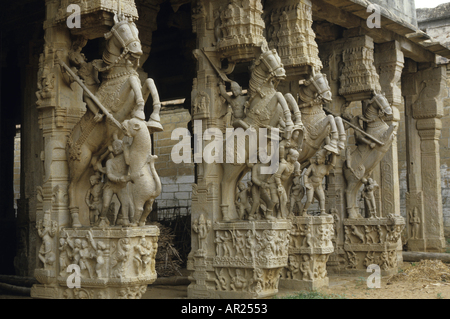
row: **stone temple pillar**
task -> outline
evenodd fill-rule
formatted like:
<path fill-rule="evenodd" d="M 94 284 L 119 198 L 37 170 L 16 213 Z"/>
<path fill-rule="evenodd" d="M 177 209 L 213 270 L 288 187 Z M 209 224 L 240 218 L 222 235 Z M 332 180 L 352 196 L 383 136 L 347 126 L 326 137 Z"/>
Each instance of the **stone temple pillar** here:
<path fill-rule="evenodd" d="M 290 221 L 286 219 L 255 219 L 241 218 L 239 210 L 236 206 L 238 184 L 250 169 L 244 162 L 238 162 L 238 156 L 232 160 L 234 164 L 225 162 L 226 155 L 235 154 L 235 147 L 230 150 L 222 146 L 226 138 L 225 129 L 230 127 L 226 114 L 229 109 L 221 92 L 219 84 L 229 82 L 227 77 L 232 73 L 236 64 L 250 62 L 261 55 L 261 47 L 265 39 L 263 35 L 262 4 L 260 0 L 242 1 L 202 1 L 194 4 L 192 12 L 193 31 L 197 34 L 197 49 L 193 51 L 197 61 L 197 76 L 193 81 L 191 114 L 193 119 L 194 143 L 194 160 L 197 166 L 196 182 L 193 186 L 192 205 L 192 249 L 188 257 L 188 269 L 192 271 L 188 293 L 188 298 L 261 298 L 273 296 L 277 292 L 281 270 L 288 264 L 288 232 L 291 227 Z M 222 68 L 221 59 L 228 60 L 228 67 Z M 246 87 L 248 83 L 238 83 Z M 240 148 L 246 147 L 237 143 Z"/>
<path fill-rule="evenodd" d="M 407 163 L 408 191 L 406 195 L 406 202 L 408 250 L 413 251 L 421 251 L 440 252 L 444 251 L 446 246 L 443 229 L 443 220 L 441 190 L 439 141 L 442 124 L 440 119 L 443 115 L 443 102 L 441 96 L 445 89 L 446 77 L 445 67 L 420 64 L 408 60 L 406 71 L 402 79 L 402 86 L 405 99 L 405 107 L 407 138 Z"/>
<path fill-rule="evenodd" d="M 122 0 L 121 10 L 124 16 L 114 15 L 118 10 L 117 5 L 107 1 L 77 2 L 81 11 L 81 28 L 69 29 L 65 22 L 68 17 L 67 8 L 71 1 L 53 1 L 46 1 L 47 19 L 44 24 L 46 44 L 40 58 L 37 99 L 38 119 L 45 145 L 41 155 L 44 165 L 43 185 L 37 187 L 36 230 L 37 234 L 36 267 L 34 274 L 39 283 L 31 288 L 31 297 L 42 299 L 113 299 L 140 298 L 156 277 L 154 258 L 156 254 L 159 229 L 155 226 L 138 225 L 115 226 L 113 221 L 102 225 L 94 223 L 90 210 L 105 211 L 98 204 L 102 197 L 98 191 L 93 199 L 89 197 L 94 169 L 91 165 L 84 169 L 74 198 L 70 198 L 68 189 L 75 170 L 70 170 L 70 163 L 75 163 L 88 154 L 82 147 L 96 127 L 108 127 L 105 117 L 98 122 L 90 121 L 88 116 L 94 111 L 87 109 L 81 85 L 74 82 L 75 76 L 88 76 L 91 61 L 82 61 L 80 52 L 88 40 L 102 37 L 120 22 L 132 29 L 130 21 L 124 17 L 137 20 L 137 11 L 133 0 Z M 119 97 L 111 102 L 101 97 L 105 111 L 113 112 L 114 106 L 119 107 L 127 105 Z M 102 169 L 109 171 L 103 157 L 97 167 L 97 185 L 107 181 Z M 149 132 L 143 120 L 133 119 L 137 129 L 145 137 Z M 125 74 L 113 75 L 109 78 L 104 73 L 99 80 L 99 87 L 111 78 L 115 84 Z M 73 148 L 79 151 L 66 154 L 69 135 L 72 140 L 79 137 Z M 133 153 L 130 165 L 137 157 L 133 143 L 139 139 L 136 135 L 128 150 Z M 69 211 L 70 200 L 78 203 L 76 212 Z M 83 133 L 73 137 L 74 129 L 79 124 Z M 140 176 L 134 176 L 136 182 L 146 175 L 143 164 Z M 143 153 L 145 163 L 149 162 L 149 153 Z M 85 86 L 93 86 L 94 82 L 85 81 Z M 99 149 L 110 146 L 100 142 Z M 151 148 L 151 144 L 143 142 L 144 147 Z M 125 181 L 128 172 L 119 178 Z M 123 61 L 129 58 L 124 55 L 122 62 L 132 64 Z M 105 56 L 98 63 L 105 63 Z M 113 105 L 120 100 L 122 105 Z M 64 70 L 63 65 L 72 67 Z M 117 65 L 111 66 L 111 73 Z M 79 219 L 76 223 L 75 216 Z"/>
<path fill-rule="evenodd" d="M 403 109 L 400 84 L 402 71 L 404 66 L 404 56 L 397 41 L 380 44 L 375 46 L 375 63 L 380 79 L 381 88 L 390 104 L 393 112 L 393 116 L 391 121 L 387 121 L 388 125 L 400 121 L 400 114 L 399 109 Z M 382 218 L 391 215 L 400 216 L 400 195 L 398 165 L 397 136 L 395 137 L 390 148 L 386 153 L 380 163 L 380 184 L 382 202 L 381 206 Z M 402 244 L 400 239 L 398 243 L 397 261 L 400 265 L 402 261 Z"/>
<path fill-rule="evenodd" d="M 399 257 L 397 251 L 401 250 L 400 234 L 405 222 L 400 215 L 397 153 L 395 133 L 396 129 L 395 123 L 400 120 L 398 108 L 401 104 L 400 88 L 396 85 L 400 79 L 403 63 L 403 56 L 396 42 L 387 43 L 377 46 L 371 37 L 361 34 L 360 29 L 356 28 L 344 31 L 344 38 L 320 45 L 320 51 L 333 93 L 337 95 L 330 107 L 332 112 L 339 114 L 346 120 L 347 129 L 353 129 L 355 145 L 348 144 L 345 153 L 345 159 L 328 178 L 327 191 L 327 205 L 336 217 L 335 250 L 328 262 L 329 272 L 358 274 L 365 272 L 369 265 L 377 263 L 385 274 L 396 273 Z M 375 114 L 373 97 L 385 101 L 376 105 L 389 105 L 392 113 L 387 122 Z M 366 191 L 370 177 L 377 182 L 376 186 L 370 191 L 374 208 L 370 208 L 367 193 L 360 192 L 362 185 Z M 351 102 L 361 102 L 362 108 L 347 108 Z M 360 200 L 364 201 L 365 206 L 362 213 L 359 205 Z M 372 117 L 366 124 L 362 115 Z M 378 143 L 371 139 L 376 136 Z"/>

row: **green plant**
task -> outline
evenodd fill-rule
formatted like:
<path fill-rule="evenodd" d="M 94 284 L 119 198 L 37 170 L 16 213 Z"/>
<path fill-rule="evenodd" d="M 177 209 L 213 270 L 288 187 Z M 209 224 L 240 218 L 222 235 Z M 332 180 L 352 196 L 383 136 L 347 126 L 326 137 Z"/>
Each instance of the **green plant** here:
<path fill-rule="evenodd" d="M 295 294 L 280 297 L 276 296 L 275 299 L 348 299 L 343 295 L 327 294 L 316 291 L 301 291 Z"/>
<path fill-rule="evenodd" d="M 359 276 L 356 282 L 356 286 L 358 287 L 366 284 L 366 280 L 367 281 L 365 277 L 360 276 L 360 278 Z"/>
<path fill-rule="evenodd" d="M 444 299 L 442 295 L 442 293 L 438 293 L 437 296 L 438 299 Z"/>

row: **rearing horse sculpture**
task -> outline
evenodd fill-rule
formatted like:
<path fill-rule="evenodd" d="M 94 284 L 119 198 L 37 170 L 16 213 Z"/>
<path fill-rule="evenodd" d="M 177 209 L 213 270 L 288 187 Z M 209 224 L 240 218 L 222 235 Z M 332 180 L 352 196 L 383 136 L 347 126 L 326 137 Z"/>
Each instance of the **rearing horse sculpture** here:
<path fill-rule="evenodd" d="M 95 95 L 97 99 L 108 111 L 107 117 L 115 119 L 114 123 L 121 123 L 125 120 L 135 117 L 145 121 L 144 106 L 150 94 L 152 95 L 154 108 L 148 124 L 155 131 L 161 131 L 162 127 L 159 121 L 160 100 L 153 79 L 147 79 L 142 87 L 136 70 L 142 51 L 136 25 L 120 14 L 116 14 L 114 18 L 115 24 L 105 36 L 107 43 L 104 52 L 102 65 L 95 65 L 96 69 L 102 73 L 102 81 Z M 66 150 L 69 167 L 70 182 L 69 187 L 69 208 L 72 219 L 72 227 L 82 227 L 82 221 L 86 222 L 88 210 L 84 203 L 83 197 L 88 186 L 89 176 L 93 174 L 101 156 L 106 152 L 114 137 L 122 138 L 124 134 L 120 127 L 112 124 L 110 120 L 99 117 L 93 110 L 98 109 L 92 99 L 85 97 L 85 101 L 89 109 L 75 126 L 68 138 Z"/>
<path fill-rule="evenodd" d="M 350 219 L 362 218 L 357 205 L 357 195 L 359 190 L 363 184 L 363 179 L 368 179 L 370 175 L 389 149 L 395 137 L 398 126 L 397 121 L 390 125 L 386 124 L 383 119 L 385 115 L 390 116 L 393 114 L 391 106 L 383 94 L 375 93 L 372 99 L 363 102 L 363 117 L 358 116 L 351 119 L 351 123 L 360 128 L 375 139 L 370 140 L 357 131 L 354 131 L 358 146 L 352 152 L 347 147 L 346 158 L 346 162 L 344 166 L 344 175 L 347 181 L 346 197 L 348 217 Z M 360 122 L 366 123 L 361 126 Z"/>
<path fill-rule="evenodd" d="M 246 116 L 242 121 L 248 125 L 244 129 L 251 127 L 255 129 L 258 135 L 260 128 L 277 128 L 281 122 L 285 125 L 285 136 L 289 136 L 295 127 L 303 127 L 301 120 L 301 116 L 298 110 L 292 115 L 291 111 L 285 97 L 281 93 L 276 90 L 277 82 L 285 79 L 286 73 L 280 58 L 275 50 L 270 50 L 265 42 L 261 47 L 262 54 L 255 61 L 251 69 L 251 75 L 248 92 L 249 96 Z M 235 202 L 235 191 L 237 183 L 250 169 L 246 164 L 223 163 L 223 176 L 221 185 L 222 189 L 222 212 L 225 220 L 238 218 L 234 204 Z M 246 158 L 248 161 L 249 150 L 248 143 L 244 146 L 246 150 Z M 258 136 L 258 138 L 266 138 L 266 136 Z M 270 140 L 267 147 L 270 149 Z"/>
<path fill-rule="evenodd" d="M 325 75 L 321 73 L 317 73 L 313 70 L 312 76 L 306 81 L 300 89 L 299 95 L 300 99 L 300 105 L 296 103 L 292 96 L 287 96 L 288 103 L 292 109 L 300 109 L 302 121 L 305 127 L 303 147 L 298 161 L 304 163 L 314 156 L 325 140 L 331 134 L 331 138 L 329 143 L 325 145 L 325 149 L 339 155 L 339 151 L 345 148 L 346 134 L 342 119 L 331 115 L 326 115 L 323 109 L 323 103 L 328 103 L 332 101 L 332 97 L 331 90 Z"/>

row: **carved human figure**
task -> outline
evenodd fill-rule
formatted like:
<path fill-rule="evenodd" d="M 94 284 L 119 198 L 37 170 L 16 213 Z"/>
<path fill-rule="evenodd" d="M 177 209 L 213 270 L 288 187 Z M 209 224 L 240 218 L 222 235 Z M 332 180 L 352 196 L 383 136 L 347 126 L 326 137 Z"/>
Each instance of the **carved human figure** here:
<path fill-rule="evenodd" d="M 282 139 L 279 144 L 279 152 L 280 160 L 285 159 L 286 159 L 286 155 L 288 154 L 290 149 L 294 149 L 300 153 L 303 152 L 301 148 L 303 143 L 303 132 L 304 128 L 303 125 L 298 125 L 296 124 L 290 137 L 290 138 L 286 139 L 286 138 Z"/>
<path fill-rule="evenodd" d="M 236 256 L 242 257 L 245 256 L 246 252 L 245 238 L 243 234 L 238 230 L 232 232 L 233 239 L 235 244 L 234 245 L 234 246 L 236 250 Z"/>
<path fill-rule="evenodd" d="M 216 275 L 215 284 L 216 282 L 216 289 L 219 290 L 227 290 L 227 281 L 225 276 L 224 275 L 224 268 L 221 268 L 219 273 L 216 267 L 215 271 Z"/>
<path fill-rule="evenodd" d="M 264 230 L 262 235 L 263 235 L 261 239 L 261 247 L 260 256 L 263 257 L 267 258 L 273 256 L 276 250 L 276 246 L 274 240 L 276 235 L 275 231 L 265 230 Z"/>
<path fill-rule="evenodd" d="M 305 190 L 302 184 L 301 183 L 301 178 L 300 176 L 296 176 L 293 180 L 293 186 L 291 187 L 290 200 L 290 215 L 293 215 L 303 211 L 303 207 L 302 200 L 305 194 Z"/>
<path fill-rule="evenodd" d="M 246 237 L 246 247 L 248 252 L 250 252 L 250 256 L 254 259 L 256 255 L 256 232 L 251 230 L 248 230 L 245 237 Z"/>
<path fill-rule="evenodd" d="M 344 233 L 345 231 L 344 237 L 344 241 L 346 244 L 350 244 L 352 243 L 351 238 L 350 236 L 351 232 L 350 228 L 347 226 L 345 226 Z"/>
<path fill-rule="evenodd" d="M 82 239 L 84 240 L 81 240 L 81 248 L 79 252 L 80 256 L 79 265 L 81 270 L 87 270 L 90 278 L 93 278 L 93 269 L 91 264 L 90 261 L 94 256 L 90 249 L 88 241 L 86 239 Z M 87 238 L 89 238 L 88 236 L 87 234 Z"/>
<path fill-rule="evenodd" d="M 295 256 L 289 256 L 288 260 L 287 273 L 287 278 L 290 279 L 294 279 L 300 271 L 300 265 Z"/>
<path fill-rule="evenodd" d="M 60 240 L 59 255 L 60 270 L 61 269 L 60 275 L 62 276 L 67 273 L 66 272 L 67 267 L 72 263 L 73 255 L 70 249 L 69 250 L 70 247 L 65 238 L 61 237 Z"/>
<path fill-rule="evenodd" d="M 272 214 L 275 203 L 273 202 L 269 193 L 269 185 L 267 181 L 270 175 L 265 175 L 260 173 L 260 169 L 263 164 L 248 164 L 251 168 L 252 189 L 251 187 L 252 207 L 248 219 L 253 220 L 258 219 L 260 211 L 261 200 L 266 204 L 266 210 L 263 217 L 266 219 L 276 219 Z"/>
<path fill-rule="evenodd" d="M 245 291 L 247 288 L 248 284 L 248 280 L 245 278 L 243 270 L 236 268 L 236 276 L 233 276 L 230 283 L 230 287 L 232 291 Z"/>
<path fill-rule="evenodd" d="M 87 191 L 85 199 L 86 203 L 89 208 L 89 215 L 91 226 L 98 220 L 103 205 L 102 204 L 103 186 L 102 179 L 101 175 L 98 173 L 90 177 L 91 188 Z"/>
<path fill-rule="evenodd" d="M 387 252 L 388 251 L 383 251 L 380 256 L 380 268 L 383 270 L 388 270 L 389 268 L 389 256 Z"/>
<path fill-rule="evenodd" d="M 276 288 L 276 284 L 278 280 L 278 278 L 276 274 L 277 270 L 275 269 L 269 269 L 267 273 L 267 288 L 270 289 L 274 289 Z"/>
<path fill-rule="evenodd" d="M 96 263 L 95 266 L 95 272 L 98 278 L 102 278 L 106 276 L 106 262 L 104 256 L 107 248 L 106 244 L 102 241 L 100 241 L 96 242 L 93 237 L 92 231 L 89 231 L 86 237 L 89 241 L 95 252 L 94 254 L 91 254 L 91 258 L 95 258 Z"/>
<path fill-rule="evenodd" d="M 302 248 L 305 248 L 312 247 L 312 239 L 311 226 L 308 224 L 307 223 L 304 227 L 299 229 L 300 231 L 300 235 L 305 237 L 304 238 L 302 244 Z"/>
<path fill-rule="evenodd" d="M 421 222 L 421 220 L 419 216 L 419 212 L 417 208 L 415 206 L 413 210 L 409 212 L 409 222 L 411 226 L 411 239 L 418 239 L 419 237 L 419 229 Z"/>
<path fill-rule="evenodd" d="M 368 252 L 366 255 L 365 259 L 364 260 L 364 266 L 367 267 L 370 265 L 375 263 L 375 252 Z"/>
<path fill-rule="evenodd" d="M 37 228 L 39 237 L 42 239 L 42 243 L 40 247 L 38 255 L 39 259 L 43 264 L 45 269 L 51 268 L 56 260 L 56 255 L 54 249 L 53 238 L 57 231 L 57 225 L 56 221 L 51 221 L 51 211 L 47 210 L 44 214 L 44 218 L 38 221 L 36 228 Z"/>
<path fill-rule="evenodd" d="M 365 232 L 366 244 L 368 244 L 375 243 L 375 239 L 373 235 L 373 226 L 365 225 L 364 228 Z"/>
<path fill-rule="evenodd" d="M 123 153 L 123 141 L 117 139 L 112 143 L 112 147 L 114 158 L 110 159 L 106 162 L 106 175 L 108 179 L 103 188 L 103 205 L 101 214 L 97 224 L 99 226 L 108 226 L 109 222 L 106 216 L 114 194 L 116 194 L 121 204 L 121 214 L 122 218 L 118 219 L 117 224 L 127 226 L 129 225 L 129 221 L 128 216 L 129 212 L 132 208 L 132 201 L 127 187 L 127 183 L 130 182 L 132 177 L 128 173 L 128 165 L 126 164 L 125 157 Z"/>
<path fill-rule="evenodd" d="M 112 277 L 115 278 L 121 278 L 124 276 L 126 269 L 127 263 L 130 258 L 131 250 L 130 238 L 121 238 L 118 242 L 117 248 L 117 252 L 113 258 L 113 268 Z"/>
<path fill-rule="evenodd" d="M 249 97 L 243 94 L 242 87 L 235 81 L 231 82 L 231 87 L 232 95 L 230 96 L 226 91 L 225 84 L 222 82 L 219 83 L 219 87 L 221 96 L 225 99 L 231 108 L 232 115 L 233 119 L 232 122 L 232 126 L 236 128 L 240 127 L 246 130 L 250 127 L 247 123 L 242 120 L 245 118 L 245 105 L 249 98 Z"/>
<path fill-rule="evenodd" d="M 327 277 L 326 263 L 328 259 L 329 255 L 319 255 L 316 260 L 317 266 L 314 272 L 314 278 L 323 279 Z"/>
<path fill-rule="evenodd" d="M 346 268 L 349 269 L 356 269 L 358 263 L 358 259 L 356 253 L 352 251 L 347 251 L 347 259 L 348 263 Z"/>
<path fill-rule="evenodd" d="M 328 150 L 322 149 L 317 152 L 315 162 L 312 163 L 307 170 L 304 175 L 304 182 L 306 190 L 307 200 L 303 208 L 303 216 L 307 216 L 307 211 L 309 207 L 314 201 L 315 197 L 319 202 L 319 204 L 321 215 L 324 215 L 326 210 L 325 205 L 325 195 L 322 184 L 323 178 L 329 174 L 332 169 L 334 169 L 336 163 L 337 157 L 336 153 L 331 153 L 331 159 L 329 164 L 326 163 L 326 161 Z"/>
<path fill-rule="evenodd" d="M 134 245 L 135 254 L 133 260 L 135 267 L 136 275 L 138 275 L 146 271 L 147 267 L 151 262 L 152 258 L 152 248 L 151 244 L 146 241 L 145 237 L 142 237 L 139 242 L 140 243 L 135 246 Z"/>
<path fill-rule="evenodd" d="M 96 67 L 103 61 L 99 60 L 95 60 L 91 62 L 87 62 L 85 55 L 81 51 L 80 47 L 73 50 L 69 54 L 69 61 L 76 69 L 75 73 L 81 78 L 86 86 L 92 94 L 96 94 L 100 85 L 100 82 L 98 78 L 99 73 Z M 100 122 L 104 115 L 100 111 L 99 107 L 95 104 L 87 92 L 83 90 L 83 98 L 87 106 L 89 111 L 93 113 L 95 122 Z M 75 79 L 69 77 L 68 81 L 72 82 Z M 67 72 L 61 67 L 64 75 Z"/>
<path fill-rule="evenodd" d="M 77 238 L 74 240 L 72 240 L 68 234 L 66 240 L 69 246 L 71 247 L 72 251 L 73 260 L 73 264 L 78 265 L 80 265 L 80 259 L 81 257 L 80 252 L 82 248 L 81 241 L 81 239 Z"/>
<path fill-rule="evenodd" d="M 246 219 L 244 218 L 249 215 L 252 207 L 250 203 L 250 187 L 246 187 L 244 183 L 240 182 L 238 186 L 239 191 L 236 197 L 236 204 L 240 220 Z"/>
<path fill-rule="evenodd" d="M 222 243 L 223 251 L 223 256 L 226 257 L 230 257 L 231 255 L 232 237 L 228 231 L 224 231 L 224 235 L 222 236 L 219 235 L 220 239 Z"/>
<path fill-rule="evenodd" d="M 365 186 L 364 187 L 362 193 L 362 195 L 369 210 L 369 218 L 373 219 L 378 218 L 377 216 L 376 207 L 376 203 L 374 193 L 375 188 L 377 188 L 380 186 L 371 178 L 367 178 L 369 179 L 363 179 L 362 181 Z"/>
<path fill-rule="evenodd" d="M 301 271 L 303 276 L 303 280 L 309 280 L 307 281 L 313 280 L 313 273 L 311 269 L 311 264 L 309 255 L 304 255 L 302 256 L 303 260 L 300 264 L 300 271 Z"/>
<path fill-rule="evenodd" d="M 255 268 L 253 272 L 253 278 L 252 276 L 253 284 L 253 291 L 258 293 L 262 291 L 264 286 L 263 272 L 262 269 L 258 268 Z"/>
<path fill-rule="evenodd" d="M 292 174 L 299 176 L 301 172 L 300 171 L 300 165 L 298 162 L 299 152 L 291 148 L 287 156 L 287 160 L 281 159 L 277 172 L 269 178 L 268 183 L 271 195 L 272 202 L 278 205 L 277 218 L 288 218 L 288 212 L 287 203 L 288 201 L 287 196 L 287 192 L 284 185 L 286 181 L 290 178 Z"/>
<path fill-rule="evenodd" d="M 201 214 L 199 218 L 195 220 L 192 227 L 194 232 L 198 234 L 198 250 L 204 252 L 206 251 L 206 244 L 207 236 L 209 232 L 211 229 L 211 222 L 210 220 L 206 220 L 203 214 Z"/>

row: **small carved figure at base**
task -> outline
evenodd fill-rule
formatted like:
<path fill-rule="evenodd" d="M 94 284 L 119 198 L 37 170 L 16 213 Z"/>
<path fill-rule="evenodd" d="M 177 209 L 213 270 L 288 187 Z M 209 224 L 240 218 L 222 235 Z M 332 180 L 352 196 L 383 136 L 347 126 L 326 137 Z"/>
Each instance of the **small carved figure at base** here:
<path fill-rule="evenodd" d="M 374 193 L 375 188 L 377 188 L 380 186 L 371 178 L 367 178 L 369 179 L 363 179 L 362 181 L 365 186 L 364 186 L 363 190 L 362 195 L 369 210 L 369 218 L 373 219 L 377 219 L 376 204 Z"/>
<path fill-rule="evenodd" d="M 326 163 L 328 151 L 324 149 L 322 149 L 317 152 L 315 162 L 312 163 L 307 170 L 304 176 L 304 181 L 306 190 L 307 200 L 303 208 L 302 216 L 307 216 L 307 211 L 309 207 L 314 201 L 315 197 L 319 201 L 320 213 L 321 215 L 325 215 L 326 208 L 325 205 L 325 195 L 322 184 L 323 178 L 329 174 L 336 164 L 337 156 L 335 153 L 331 153 L 331 157 L 330 164 Z"/>

